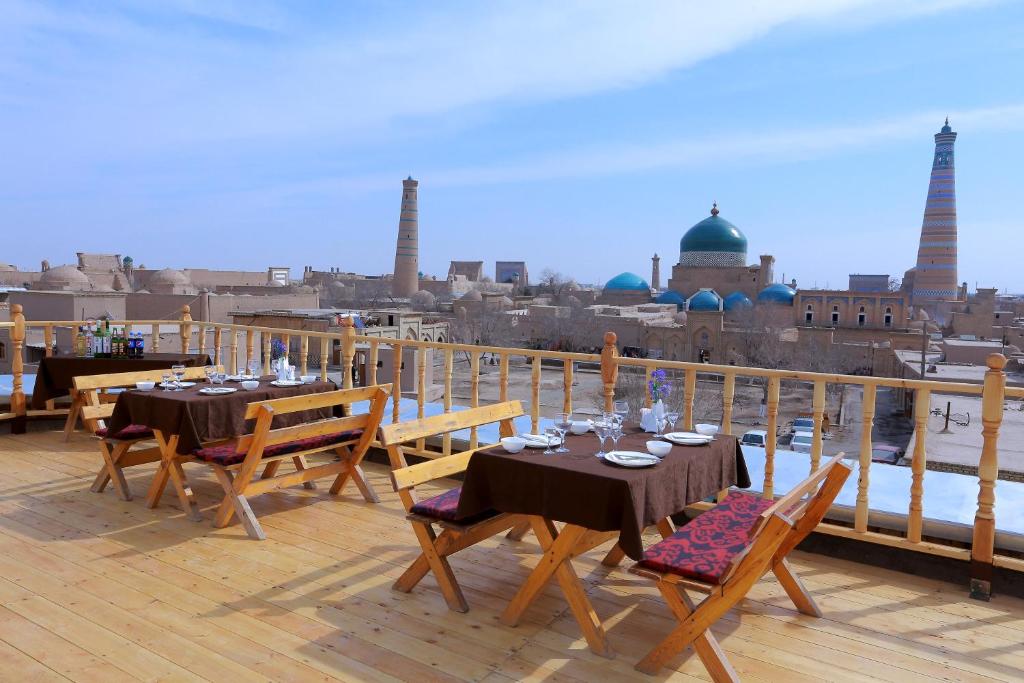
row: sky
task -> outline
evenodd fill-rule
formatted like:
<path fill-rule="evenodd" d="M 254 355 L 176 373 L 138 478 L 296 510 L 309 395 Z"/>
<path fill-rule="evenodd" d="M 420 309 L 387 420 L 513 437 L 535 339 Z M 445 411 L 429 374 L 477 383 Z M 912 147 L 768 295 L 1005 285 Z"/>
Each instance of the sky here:
<path fill-rule="evenodd" d="M 649 277 L 652 253 L 661 255 L 663 281 L 678 258 L 679 238 L 707 214 L 713 202 L 749 239 L 748 262 L 773 253 L 777 279 L 796 279 L 801 287 L 845 287 L 849 272 L 901 274 L 914 264 L 934 144 L 933 138 L 947 114 L 955 131 L 961 281 L 1023 293 L 1021 196 L 1024 149 L 1024 3 L 993 0 L 822 0 L 625 2 L 596 0 L 462 2 L 205 0 L 115 0 L 71 2 L 0 0 L 0 261 L 26 269 L 75 262 L 75 251 L 130 254 L 138 265 L 262 270 L 269 266 L 329 268 L 380 275 L 393 267 L 403 177 L 419 179 L 420 270 L 444 278 L 450 260 L 483 260 L 490 275 L 495 260 L 526 260 L 533 280 L 546 268 L 598 285 L 623 270 Z"/>

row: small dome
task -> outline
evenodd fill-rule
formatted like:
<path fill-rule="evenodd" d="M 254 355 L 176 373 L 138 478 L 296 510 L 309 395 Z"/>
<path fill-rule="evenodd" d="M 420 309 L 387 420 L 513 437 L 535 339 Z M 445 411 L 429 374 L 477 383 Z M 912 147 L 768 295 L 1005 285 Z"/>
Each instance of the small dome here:
<path fill-rule="evenodd" d="M 680 264 L 698 267 L 715 267 L 745 265 L 747 250 L 747 239 L 737 227 L 727 220 L 720 217 L 717 204 L 712 207 L 711 216 L 697 223 L 686 232 L 680 242 Z"/>
<path fill-rule="evenodd" d="M 39 279 L 39 283 L 50 286 L 71 287 L 82 289 L 86 289 L 91 287 L 91 283 L 87 275 L 72 265 L 63 265 L 43 271 Z"/>
<path fill-rule="evenodd" d="M 605 289 L 611 290 L 628 291 L 649 291 L 650 287 L 644 279 L 634 273 L 628 272 L 623 272 L 609 280 L 605 285 Z"/>
<path fill-rule="evenodd" d="M 190 284 L 190 279 L 182 272 L 174 269 L 166 268 L 153 273 L 148 283 L 155 284 L 182 285 L 186 285 Z"/>
<path fill-rule="evenodd" d="M 662 304 L 674 304 L 681 309 L 686 306 L 686 298 L 678 292 L 672 290 L 668 290 L 658 295 L 655 299 L 655 303 Z"/>
<path fill-rule="evenodd" d="M 479 291 L 474 289 L 467 292 L 459 300 L 466 301 L 482 301 L 482 296 Z"/>
<path fill-rule="evenodd" d="M 430 307 L 434 306 L 436 302 L 436 298 L 430 291 L 424 290 L 419 290 L 410 297 L 410 301 L 414 306 L 423 307 Z"/>
<path fill-rule="evenodd" d="M 702 289 L 688 299 L 688 311 L 722 311 L 722 300 L 717 293 L 710 289 Z"/>
<path fill-rule="evenodd" d="M 724 310 L 729 311 L 745 308 L 749 308 L 753 307 L 753 303 L 747 295 L 740 291 L 736 291 L 726 296 L 723 302 Z"/>
<path fill-rule="evenodd" d="M 758 294 L 757 299 L 759 303 L 766 303 L 788 305 L 792 305 L 796 295 L 796 291 L 787 285 L 780 283 L 774 283 L 765 288 Z"/>

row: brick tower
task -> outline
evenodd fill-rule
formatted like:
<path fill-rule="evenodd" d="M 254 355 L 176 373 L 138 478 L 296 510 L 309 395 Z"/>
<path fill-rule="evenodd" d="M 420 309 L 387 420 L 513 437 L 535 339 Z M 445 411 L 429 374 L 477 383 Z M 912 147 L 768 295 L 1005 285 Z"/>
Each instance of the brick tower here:
<path fill-rule="evenodd" d="M 954 167 L 954 143 L 958 133 L 952 131 L 947 117 L 945 124 L 935 136 L 935 151 L 922 227 L 912 295 L 913 303 L 918 304 L 928 301 L 956 299 L 958 291 L 957 268 L 957 224 Z"/>
<path fill-rule="evenodd" d="M 410 176 L 403 183 L 403 191 L 392 286 L 392 296 L 406 298 L 418 291 L 418 221 L 417 192 L 418 182 Z"/>
<path fill-rule="evenodd" d="M 652 269 L 651 288 L 657 291 L 661 289 L 660 284 L 660 258 L 656 252 L 652 258 Z"/>

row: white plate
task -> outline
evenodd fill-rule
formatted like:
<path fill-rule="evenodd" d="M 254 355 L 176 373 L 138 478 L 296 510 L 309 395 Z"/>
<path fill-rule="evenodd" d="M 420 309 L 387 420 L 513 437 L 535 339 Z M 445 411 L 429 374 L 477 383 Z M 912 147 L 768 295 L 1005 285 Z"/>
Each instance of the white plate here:
<path fill-rule="evenodd" d="M 178 387 L 183 388 L 187 388 L 195 386 L 197 384 L 194 382 L 190 382 L 184 381 L 177 384 L 173 382 L 168 383 L 162 382 L 158 385 L 162 388 L 168 389 L 172 389 Z"/>
<path fill-rule="evenodd" d="M 221 395 L 234 393 L 238 390 L 237 388 L 225 387 L 205 387 L 199 390 L 199 393 L 207 395 Z"/>
<path fill-rule="evenodd" d="M 299 386 L 304 383 L 299 380 L 275 380 L 269 383 L 277 387 L 290 387 Z"/>
<path fill-rule="evenodd" d="M 559 439 L 556 437 L 549 437 L 545 435 L 528 434 L 520 436 L 526 440 L 526 448 L 541 448 L 546 449 L 548 445 L 553 446 L 559 445 Z"/>
<path fill-rule="evenodd" d="M 603 455 L 605 460 L 624 467 L 635 468 L 649 467 L 659 463 L 660 459 L 650 454 L 636 451 L 612 451 Z"/>
<path fill-rule="evenodd" d="M 677 445 L 706 445 L 712 441 L 713 437 L 709 435 L 702 435 L 692 432 L 673 432 L 664 435 L 663 438 Z"/>
<path fill-rule="evenodd" d="M 229 381 L 239 381 L 237 382 L 249 380 L 256 379 L 256 377 L 252 375 L 227 375 L 225 379 Z"/>

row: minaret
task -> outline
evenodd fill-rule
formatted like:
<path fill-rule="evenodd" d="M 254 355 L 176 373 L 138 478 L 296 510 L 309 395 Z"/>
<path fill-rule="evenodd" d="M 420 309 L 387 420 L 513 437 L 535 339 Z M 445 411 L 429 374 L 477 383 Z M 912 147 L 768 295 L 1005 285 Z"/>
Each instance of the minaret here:
<path fill-rule="evenodd" d="M 652 258 L 652 270 L 651 285 L 652 289 L 656 291 L 660 290 L 660 258 L 656 252 Z"/>
<path fill-rule="evenodd" d="M 957 268 L 957 223 L 955 193 L 954 158 L 954 143 L 958 133 L 952 131 L 947 116 L 944 127 L 935 136 L 935 151 L 922 227 L 912 298 L 914 304 L 928 301 L 956 299 L 958 291 Z"/>
<path fill-rule="evenodd" d="M 418 182 L 410 176 L 403 182 L 403 191 L 392 286 L 392 296 L 406 298 L 418 291 L 418 223 L 417 192 Z"/>

